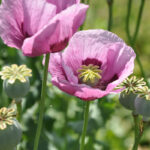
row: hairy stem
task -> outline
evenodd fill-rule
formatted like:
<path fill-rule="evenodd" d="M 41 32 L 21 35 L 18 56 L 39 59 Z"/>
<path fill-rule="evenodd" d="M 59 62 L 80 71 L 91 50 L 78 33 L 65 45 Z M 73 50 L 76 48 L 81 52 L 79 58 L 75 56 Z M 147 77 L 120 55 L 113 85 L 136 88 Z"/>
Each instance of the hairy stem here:
<path fill-rule="evenodd" d="M 47 76 L 48 72 L 48 67 L 50 54 L 46 54 L 46 56 L 44 68 L 44 74 L 42 84 L 41 99 L 39 105 L 40 111 L 38 123 L 36 134 L 34 144 L 34 150 L 37 150 L 38 148 L 39 141 L 41 133 L 42 126 L 43 122 L 44 110 L 45 103 L 46 89 Z"/>

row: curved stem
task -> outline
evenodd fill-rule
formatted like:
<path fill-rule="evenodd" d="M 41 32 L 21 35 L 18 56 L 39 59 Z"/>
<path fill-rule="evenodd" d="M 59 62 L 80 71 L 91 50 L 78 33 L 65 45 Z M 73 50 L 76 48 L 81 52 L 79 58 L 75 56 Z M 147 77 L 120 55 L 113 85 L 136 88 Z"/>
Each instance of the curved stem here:
<path fill-rule="evenodd" d="M 132 46 L 136 54 L 136 59 L 140 69 L 142 75 L 147 85 L 150 86 L 146 77 L 145 73 L 144 68 L 140 60 L 139 54 L 138 53 L 135 47 L 133 46 Z"/>
<path fill-rule="evenodd" d="M 85 103 L 84 116 L 84 120 L 82 132 L 81 139 L 80 150 L 84 150 L 85 138 L 87 129 L 88 121 L 89 111 L 90 101 L 88 101 L 86 102 Z"/>
<path fill-rule="evenodd" d="M 136 26 L 136 27 L 133 37 L 132 42 L 133 44 L 131 45 L 134 45 L 138 34 L 140 25 L 143 12 L 144 4 L 145 4 L 145 0 L 141 0 L 141 4 L 140 7 L 137 21 Z"/>
<path fill-rule="evenodd" d="M 132 40 L 130 33 L 129 27 L 130 21 L 131 10 L 132 4 L 132 0 L 129 0 L 128 3 L 127 11 L 126 22 L 126 31 L 129 42 L 130 44 Z"/>
<path fill-rule="evenodd" d="M 109 11 L 108 25 L 108 28 L 107 28 L 110 32 L 112 28 L 113 19 L 112 15 L 113 17 L 113 0 L 107 0 Z"/>
<path fill-rule="evenodd" d="M 130 25 L 131 7 L 132 9 L 132 0 L 129 0 L 128 3 L 127 15 L 126 20 L 126 31 L 129 42 L 132 47 L 133 47 L 136 54 L 136 59 L 140 69 L 141 73 L 145 80 L 148 86 L 149 86 L 149 84 L 146 77 L 143 67 L 143 66 L 140 59 L 139 55 L 135 47 L 135 45 L 137 37 L 138 34 L 141 21 L 143 10 L 145 2 L 145 0 L 141 0 L 141 3 L 138 16 L 138 19 L 137 19 L 135 31 L 133 37 L 130 35 L 129 25 Z"/>
<path fill-rule="evenodd" d="M 138 146 L 140 142 L 141 138 L 143 134 L 146 123 L 142 122 L 142 124 L 140 124 L 139 116 L 137 115 L 133 115 L 134 121 L 134 126 L 135 124 L 134 130 L 135 136 L 134 140 L 134 144 L 132 150 L 138 150 Z"/>
<path fill-rule="evenodd" d="M 48 67 L 50 54 L 46 54 L 46 56 L 44 68 L 44 74 L 42 84 L 41 98 L 39 106 L 40 106 L 39 109 L 40 107 L 40 112 L 39 117 L 37 129 L 34 143 L 34 150 L 37 150 L 38 148 L 39 141 L 42 127 L 43 122 L 44 110 L 45 99 L 46 91 L 47 73 L 48 75 Z"/>

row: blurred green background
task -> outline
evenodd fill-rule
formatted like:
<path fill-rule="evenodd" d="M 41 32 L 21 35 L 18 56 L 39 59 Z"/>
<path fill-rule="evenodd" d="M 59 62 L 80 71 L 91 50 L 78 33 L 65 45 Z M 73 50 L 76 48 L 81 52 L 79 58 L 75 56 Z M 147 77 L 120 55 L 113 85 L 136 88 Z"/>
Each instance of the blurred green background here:
<path fill-rule="evenodd" d="M 52 85 L 50 81 L 50 77 L 49 75 L 44 121 L 40 143 L 39 150 L 79 150 L 79 139 L 81 134 L 83 119 L 83 114 L 84 102 L 74 97 L 68 95 L 62 92 Z M 90 117 L 86 140 L 86 150 L 130 150 L 132 146 L 134 138 L 133 129 L 133 120 L 131 114 L 131 112 L 123 108 L 118 101 L 118 95 L 111 95 L 92 102 L 90 110 Z M 25 64 L 32 69 L 33 73 L 31 80 L 31 86 L 29 94 L 22 100 L 23 108 L 22 124 L 23 136 L 19 149 L 22 150 L 32 150 L 35 134 L 39 110 L 38 108 L 38 104 L 40 97 L 40 93 L 42 77 L 42 72 L 43 68 L 42 63 L 42 57 L 30 58 L 22 55 L 21 51 L 10 48 L 5 45 L 0 40 L 0 70 L 3 66 L 16 63 L 17 64 Z M 137 38 L 136 45 L 145 73 L 148 78 L 150 75 L 150 67 L 149 63 L 150 57 L 150 19 L 149 21 L 150 13 L 150 1 L 146 0 L 139 33 Z M 84 29 L 107 29 L 108 19 L 108 6 L 106 0 L 90 0 L 90 6 L 85 23 Z M 123 39 L 128 42 L 125 30 L 125 25 L 127 10 L 127 0 L 114 0 L 113 11 L 113 22 L 112 31 Z M 131 17 L 131 33 L 134 30 L 137 17 L 137 13 L 140 5 L 141 0 L 133 0 L 133 5 Z M 142 139 L 139 150 L 150 150 L 150 130 L 147 129 Z M 13 101 L 7 97 L 2 88 L 2 80 L 0 80 L 0 107 L 4 106 L 8 106 Z M 134 73 L 139 76 L 141 76 L 137 63 L 135 63 L 135 69 Z"/>

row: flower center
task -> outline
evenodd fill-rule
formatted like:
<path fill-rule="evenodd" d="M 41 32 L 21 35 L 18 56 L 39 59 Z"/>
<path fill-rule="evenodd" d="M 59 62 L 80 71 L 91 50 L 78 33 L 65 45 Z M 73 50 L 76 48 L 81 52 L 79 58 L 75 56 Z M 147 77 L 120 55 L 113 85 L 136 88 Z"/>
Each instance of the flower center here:
<path fill-rule="evenodd" d="M 82 83 L 84 83 L 91 86 L 94 86 L 98 84 L 100 79 L 101 79 L 101 77 L 100 73 L 102 72 L 99 68 L 99 66 L 90 64 L 88 66 L 84 65 L 82 65 L 82 68 L 78 70 L 79 74 L 78 76 Z"/>

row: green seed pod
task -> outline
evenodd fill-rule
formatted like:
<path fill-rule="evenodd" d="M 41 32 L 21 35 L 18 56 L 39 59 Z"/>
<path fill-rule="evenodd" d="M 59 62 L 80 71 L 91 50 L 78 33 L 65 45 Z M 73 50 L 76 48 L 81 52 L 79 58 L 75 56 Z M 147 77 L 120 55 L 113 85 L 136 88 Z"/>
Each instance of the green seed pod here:
<path fill-rule="evenodd" d="M 0 150 L 13 150 L 13 149 L 15 150 L 15 148 L 20 141 L 21 140 L 22 132 L 19 124 L 15 119 L 13 122 L 13 125 L 8 125 L 7 128 L 6 128 L 2 130 L 0 130 Z"/>
<path fill-rule="evenodd" d="M 137 97 L 135 100 L 135 108 L 137 113 L 145 117 L 150 117 L 150 100 L 146 100 L 146 98 L 142 97 Z"/>
<path fill-rule="evenodd" d="M 119 98 L 119 102 L 127 109 L 134 111 L 135 110 L 134 103 L 137 96 L 136 94 L 131 93 L 127 94 L 121 93 Z"/>
<path fill-rule="evenodd" d="M 18 122 L 15 118 L 16 114 L 14 109 L 10 108 L 9 109 L 4 107 L 0 109 L 0 150 L 15 150 L 16 147 L 19 142 L 20 142 L 22 134 L 21 128 Z"/>
<path fill-rule="evenodd" d="M 5 91 L 10 98 L 12 98 L 19 99 L 23 97 L 28 93 L 30 85 L 28 77 L 31 77 L 32 76 L 31 72 L 33 71 L 25 66 L 27 65 L 21 65 L 19 66 L 15 64 L 14 64 L 9 67 L 10 66 L 6 66 L 2 68 L 2 71 L 0 71 L 0 75 L 2 79 L 3 80 L 4 80 L 3 86 Z"/>
<path fill-rule="evenodd" d="M 3 85 L 3 87 L 5 91 L 8 96 L 8 97 L 12 98 L 17 99 L 24 97 L 28 92 L 30 87 L 30 83 L 28 78 L 27 77 L 25 82 L 20 82 L 22 81 L 17 80 L 12 84 L 7 81 L 9 80 L 4 80 Z"/>

